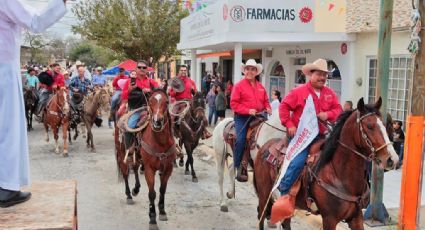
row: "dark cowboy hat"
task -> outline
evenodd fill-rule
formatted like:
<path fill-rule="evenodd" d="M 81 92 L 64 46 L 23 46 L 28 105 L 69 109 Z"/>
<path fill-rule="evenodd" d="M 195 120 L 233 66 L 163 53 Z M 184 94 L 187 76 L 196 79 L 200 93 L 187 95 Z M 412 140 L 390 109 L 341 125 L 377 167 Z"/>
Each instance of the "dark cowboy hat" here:
<path fill-rule="evenodd" d="M 44 85 L 50 86 L 52 85 L 54 81 L 52 76 L 47 72 L 41 72 L 38 76 L 38 78 L 40 82 L 41 83 L 46 84 Z"/>
<path fill-rule="evenodd" d="M 182 80 L 178 77 L 173 77 L 175 78 L 171 78 L 168 82 L 169 85 L 175 92 L 180 93 L 184 91 L 185 89 L 185 85 L 183 81 L 184 80 Z"/>

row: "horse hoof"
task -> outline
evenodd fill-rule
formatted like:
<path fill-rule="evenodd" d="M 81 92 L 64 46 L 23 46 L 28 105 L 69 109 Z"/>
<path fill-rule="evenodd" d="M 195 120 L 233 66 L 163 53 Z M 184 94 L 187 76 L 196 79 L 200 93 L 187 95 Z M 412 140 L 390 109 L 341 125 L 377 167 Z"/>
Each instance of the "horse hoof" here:
<path fill-rule="evenodd" d="M 64 152 L 63 155 L 63 157 L 68 157 L 69 156 L 67 152 Z"/>
<path fill-rule="evenodd" d="M 59 149 L 56 149 L 55 152 L 57 154 L 59 154 Z"/>
<path fill-rule="evenodd" d="M 149 230 L 159 230 L 158 226 L 156 225 L 158 224 L 149 224 Z"/>
<path fill-rule="evenodd" d="M 269 220 L 267 222 L 267 227 L 273 229 L 277 228 L 277 225 L 275 224 L 271 224 Z"/>
<path fill-rule="evenodd" d="M 185 175 L 191 175 L 190 172 L 191 171 L 185 171 Z"/>
<path fill-rule="evenodd" d="M 129 198 L 127 198 L 126 203 L 129 205 L 133 205 L 135 203 L 133 199 Z"/>
<path fill-rule="evenodd" d="M 47 138 L 44 140 L 47 142 L 49 142 L 49 139 Z"/>
<path fill-rule="evenodd" d="M 228 207 L 226 206 L 221 206 L 220 209 L 221 212 L 228 212 Z"/>
<path fill-rule="evenodd" d="M 94 148 L 92 148 L 91 151 L 92 153 L 96 153 L 96 149 Z"/>
<path fill-rule="evenodd" d="M 134 188 L 132 191 L 132 195 L 135 196 L 137 196 L 139 192 L 138 191 L 136 192 Z"/>
<path fill-rule="evenodd" d="M 233 199 L 234 197 L 234 195 L 232 193 L 228 192 L 227 191 L 226 195 L 228 199 Z"/>
<path fill-rule="evenodd" d="M 167 215 L 165 214 L 159 214 L 159 220 L 162 221 L 168 221 Z"/>
<path fill-rule="evenodd" d="M 182 167 L 184 166 L 184 162 L 183 161 L 179 161 L 179 166 Z"/>
<path fill-rule="evenodd" d="M 196 178 L 192 178 L 192 182 L 197 183 L 198 183 L 198 179 L 195 177 Z"/>

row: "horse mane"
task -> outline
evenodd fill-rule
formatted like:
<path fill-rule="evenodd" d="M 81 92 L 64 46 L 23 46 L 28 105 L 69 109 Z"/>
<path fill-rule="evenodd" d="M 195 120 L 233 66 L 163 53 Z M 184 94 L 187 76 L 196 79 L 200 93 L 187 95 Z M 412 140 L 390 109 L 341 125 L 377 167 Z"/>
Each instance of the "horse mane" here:
<path fill-rule="evenodd" d="M 193 105 L 193 109 L 200 107 L 204 108 L 205 110 L 205 101 L 201 92 L 196 92 L 192 100 Z"/>
<path fill-rule="evenodd" d="M 350 116 L 354 111 L 357 111 L 357 109 L 355 110 L 349 110 L 344 112 L 340 114 L 334 127 L 328 138 L 327 138 L 325 143 L 316 168 L 316 172 L 320 170 L 323 166 L 329 163 L 336 151 L 336 149 L 339 145 L 338 141 L 342 131 L 342 129 L 345 123 Z M 374 113 L 378 115 L 379 116 L 381 116 L 379 109 L 375 108 L 374 104 L 366 104 L 368 105 L 364 105 L 364 114 L 360 114 L 363 115 L 369 113 Z"/>
<path fill-rule="evenodd" d="M 335 152 L 337 147 L 339 146 L 338 142 L 342 129 L 344 125 L 347 120 L 355 110 L 349 110 L 340 114 L 334 127 L 328 138 L 327 138 L 325 143 L 317 165 L 315 171 L 317 172 L 318 171 L 331 160 Z"/>

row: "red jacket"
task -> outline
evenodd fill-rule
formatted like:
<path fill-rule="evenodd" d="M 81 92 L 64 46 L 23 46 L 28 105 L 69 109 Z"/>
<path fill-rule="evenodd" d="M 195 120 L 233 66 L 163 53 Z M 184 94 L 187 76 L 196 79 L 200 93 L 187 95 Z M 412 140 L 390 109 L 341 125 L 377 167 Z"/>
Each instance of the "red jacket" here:
<path fill-rule="evenodd" d="M 51 75 L 53 74 L 52 73 L 51 71 L 47 71 L 51 76 L 53 76 L 53 83 L 51 86 L 48 86 L 44 84 L 40 83 L 40 85 L 39 86 L 47 89 L 51 91 L 52 91 L 54 87 L 65 87 L 65 81 L 64 77 L 61 73 L 57 73 L 56 76 Z"/>
<path fill-rule="evenodd" d="M 172 98 L 178 101 L 178 100 L 191 99 L 192 97 L 191 89 L 195 90 L 195 93 L 197 90 L 196 85 L 194 81 L 188 77 L 186 76 L 184 77 L 180 77 L 181 80 L 183 80 L 185 86 L 185 90 L 183 92 L 179 93 L 175 92 L 172 88 L 170 89 L 169 94 Z"/>
<path fill-rule="evenodd" d="M 117 75 L 114 79 L 112 83 L 112 87 L 113 86 L 115 90 L 121 90 L 119 86 L 118 85 L 118 80 L 123 79 L 127 79 L 128 77 L 124 75 Z"/>
<path fill-rule="evenodd" d="M 311 83 L 306 83 L 290 91 L 288 95 L 283 99 L 279 107 L 279 113 L 282 125 L 284 125 L 286 128 L 297 127 L 305 105 L 307 99 L 309 95 L 312 95 L 313 100 L 317 114 L 321 112 L 326 112 L 328 116 L 328 121 L 334 122 L 342 111 L 342 108 L 335 93 L 334 94 L 333 90 L 325 86 L 321 90 L 319 99 L 317 95 L 311 85 Z M 322 134 L 328 129 L 323 124 L 319 122 L 319 133 Z"/>
<path fill-rule="evenodd" d="M 147 77 L 143 77 L 143 79 L 137 78 L 136 79 L 136 86 L 141 89 L 149 88 L 150 89 L 154 88 L 158 88 L 158 83 L 154 80 Z M 131 84 L 131 80 L 128 80 L 124 86 L 121 96 L 123 100 L 128 100 L 129 93 L 130 93 L 128 89 L 129 89 L 129 85 Z"/>
<path fill-rule="evenodd" d="M 264 87 L 260 82 L 256 81 L 254 86 L 252 86 L 248 79 L 243 79 L 234 85 L 231 95 L 230 104 L 231 109 L 236 113 L 243 115 L 249 115 L 249 110 L 254 108 L 257 112 L 261 112 L 266 109 L 271 108 L 268 96 L 266 91 Z"/>

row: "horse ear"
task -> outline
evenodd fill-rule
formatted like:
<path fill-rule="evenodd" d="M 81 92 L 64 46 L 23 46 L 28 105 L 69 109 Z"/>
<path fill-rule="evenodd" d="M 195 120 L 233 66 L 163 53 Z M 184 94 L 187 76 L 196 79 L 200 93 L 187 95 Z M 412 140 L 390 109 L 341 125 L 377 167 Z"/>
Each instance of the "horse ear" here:
<path fill-rule="evenodd" d="M 364 112 L 365 110 L 365 106 L 363 97 L 358 101 L 357 105 L 357 109 L 361 112 Z"/>
<path fill-rule="evenodd" d="M 382 105 L 382 100 L 381 95 L 378 100 L 375 104 L 375 107 L 378 111 Z"/>

